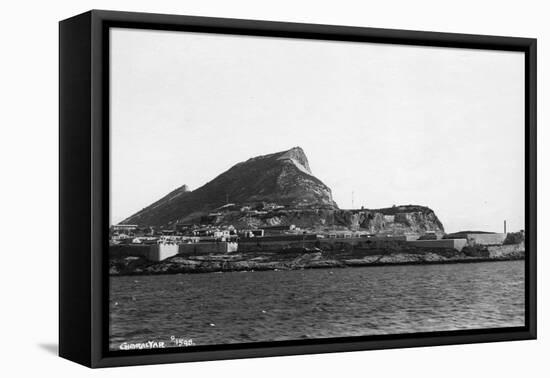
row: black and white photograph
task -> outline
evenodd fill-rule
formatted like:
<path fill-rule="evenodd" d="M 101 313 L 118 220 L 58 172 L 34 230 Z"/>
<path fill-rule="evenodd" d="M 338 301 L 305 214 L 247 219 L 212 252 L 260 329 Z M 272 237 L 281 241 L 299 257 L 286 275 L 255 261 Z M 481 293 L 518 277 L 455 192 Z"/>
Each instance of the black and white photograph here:
<path fill-rule="evenodd" d="M 115 27 L 109 29 L 109 134 L 108 346 L 110 351 L 120 351 L 455 331 L 505 329 L 526 326 L 526 215 L 525 52 L 511 51 L 142 29 Z"/>
<path fill-rule="evenodd" d="M 243 0 L 95 0 L 43 2 L 6 2 L 2 23 L 2 148 L 1 225 L 2 241 L 0 377 L 41 377 L 52 371 L 61 378 L 100 377 L 271 378 L 298 377 L 500 378 L 543 377 L 550 368 L 550 329 L 544 323 L 550 308 L 545 289 L 550 287 L 550 258 L 544 256 L 549 247 L 550 177 L 549 88 L 550 26 L 543 2 L 400 0 L 385 1 Z"/>

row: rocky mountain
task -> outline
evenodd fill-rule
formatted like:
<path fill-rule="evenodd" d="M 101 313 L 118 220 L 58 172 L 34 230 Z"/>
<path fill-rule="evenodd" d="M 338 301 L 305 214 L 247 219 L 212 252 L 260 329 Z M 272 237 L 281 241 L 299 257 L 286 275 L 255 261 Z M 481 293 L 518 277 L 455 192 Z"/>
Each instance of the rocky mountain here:
<path fill-rule="evenodd" d="M 177 224 L 208 224 L 218 226 L 233 226 L 239 228 L 261 228 L 293 225 L 303 230 L 315 231 L 338 230 L 361 230 L 372 233 L 404 234 L 408 232 L 423 233 L 428 231 L 443 232 L 443 226 L 432 209 L 414 205 L 396 206 L 380 209 L 361 209 L 341 210 L 333 200 L 330 188 L 312 174 L 307 157 L 301 147 L 295 147 L 290 150 L 252 158 L 237 164 L 198 189 L 191 192 L 185 184 L 120 223 L 167 228 L 173 228 Z"/>
<path fill-rule="evenodd" d="M 290 150 L 252 158 L 246 161 L 239 163 L 201 187 L 193 191 L 189 191 L 185 185 L 173 191 L 164 197 L 121 222 L 128 224 L 137 224 L 143 226 L 170 227 L 177 223 L 200 222 L 205 216 L 230 202 L 239 208 L 243 206 L 261 207 L 266 204 L 274 204 L 290 209 L 338 209 L 337 204 L 333 201 L 331 191 L 324 183 L 312 174 L 307 157 L 301 147 L 295 147 Z"/>
<path fill-rule="evenodd" d="M 379 209 L 358 209 L 348 210 L 332 208 L 286 209 L 280 209 L 258 214 L 246 214 L 236 211 L 221 211 L 204 219 L 210 224 L 220 226 L 232 225 L 238 228 L 267 228 L 275 226 L 288 226 L 293 225 L 303 230 L 316 231 L 320 232 L 334 230 L 358 230 L 374 234 L 386 234 L 401 235 L 407 233 L 417 233 L 422 234 L 432 231 L 438 233 L 444 233 L 444 227 L 433 210 L 427 207 L 414 205 L 405 205 Z"/>

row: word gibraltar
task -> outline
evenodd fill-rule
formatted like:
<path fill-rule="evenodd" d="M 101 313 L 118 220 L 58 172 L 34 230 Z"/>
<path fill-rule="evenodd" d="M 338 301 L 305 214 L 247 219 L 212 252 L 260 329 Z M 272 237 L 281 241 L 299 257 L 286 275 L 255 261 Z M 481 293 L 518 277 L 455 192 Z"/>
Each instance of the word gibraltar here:
<path fill-rule="evenodd" d="M 164 348 L 166 347 L 164 342 L 148 341 L 144 343 L 127 343 L 125 342 L 120 345 L 120 349 L 123 350 L 147 349 Z"/>

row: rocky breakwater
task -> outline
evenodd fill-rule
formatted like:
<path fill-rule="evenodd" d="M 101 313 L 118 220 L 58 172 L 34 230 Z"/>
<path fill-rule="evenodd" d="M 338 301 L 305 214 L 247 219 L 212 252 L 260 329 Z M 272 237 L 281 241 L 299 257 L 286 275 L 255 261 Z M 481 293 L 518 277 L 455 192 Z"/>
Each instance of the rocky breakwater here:
<path fill-rule="evenodd" d="M 110 263 L 110 275 L 140 275 L 223 272 L 238 271 L 287 270 L 390 265 L 397 264 L 434 264 L 513 260 L 523 259 L 525 255 L 523 244 L 506 245 L 483 248 L 465 248 L 461 251 L 441 248 L 434 249 L 409 246 L 404 243 L 397 242 L 370 248 L 324 249 L 295 247 L 282 249 L 278 251 L 261 251 L 239 252 L 224 254 L 190 255 L 178 255 L 156 263 L 148 261 L 140 257 L 127 257 L 111 258 Z"/>

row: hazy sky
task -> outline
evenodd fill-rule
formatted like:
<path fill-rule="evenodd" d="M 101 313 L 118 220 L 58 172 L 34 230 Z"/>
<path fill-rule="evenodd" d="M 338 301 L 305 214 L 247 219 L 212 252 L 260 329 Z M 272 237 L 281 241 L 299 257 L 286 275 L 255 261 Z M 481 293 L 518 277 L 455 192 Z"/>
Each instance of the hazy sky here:
<path fill-rule="evenodd" d="M 119 222 L 183 184 L 196 189 L 237 163 L 252 157 L 301 146 L 307 155 L 313 174 L 331 188 L 335 200 L 341 208 L 350 208 L 353 190 L 355 207 L 377 208 L 401 204 L 419 204 L 433 208 L 448 232 L 468 229 L 500 232 L 505 218 L 511 231 L 524 228 L 524 53 L 460 49 L 202 34 L 198 33 L 113 29 L 111 33 L 111 223 Z"/>

